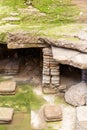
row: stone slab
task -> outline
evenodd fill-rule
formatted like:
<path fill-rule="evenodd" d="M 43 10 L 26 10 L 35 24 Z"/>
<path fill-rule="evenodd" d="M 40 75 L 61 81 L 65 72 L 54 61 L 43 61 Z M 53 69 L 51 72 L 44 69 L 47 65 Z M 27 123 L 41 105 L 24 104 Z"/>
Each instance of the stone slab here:
<path fill-rule="evenodd" d="M 87 54 L 79 53 L 79 54 L 74 57 L 74 55 L 71 59 L 71 63 L 70 64 L 75 66 L 76 67 L 83 69 L 87 69 Z"/>
<path fill-rule="evenodd" d="M 77 109 L 77 119 L 76 126 L 76 130 L 87 130 L 87 106 L 79 106 L 81 107 L 77 107 L 76 111 Z"/>
<path fill-rule="evenodd" d="M 39 38 L 40 41 L 44 43 L 48 43 L 46 44 L 53 46 L 51 45 L 58 47 L 68 48 L 71 49 L 76 50 L 87 53 L 87 33 L 83 34 L 84 33 L 79 33 L 79 34 L 73 37 L 70 38 L 74 39 L 72 38 L 76 37 L 79 39 L 77 41 L 73 40 L 64 40 L 66 39 L 56 40 L 56 41 L 52 39 L 48 38 Z"/>
<path fill-rule="evenodd" d="M 14 111 L 14 109 L 12 108 L 8 108 L 0 107 L 0 123 L 7 123 L 11 122 L 13 117 Z"/>
<path fill-rule="evenodd" d="M 45 120 L 48 121 L 55 121 L 62 120 L 62 110 L 60 106 L 52 105 L 46 105 L 44 108 L 43 113 L 44 111 Z"/>
<path fill-rule="evenodd" d="M 32 48 L 32 47 L 36 48 L 40 47 L 43 48 L 49 46 L 45 44 L 43 44 L 39 41 L 37 35 L 36 37 L 33 35 L 29 33 L 23 32 L 19 31 L 21 32 L 11 33 L 9 33 L 8 36 L 8 42 L 7 46 L 9 49 L 24 48 Z"/>
<path fill-rule="evenodd" d="M 63 48 L 52 47 L 53 57 L 58 63 L 71 65 L 75 67 L 77 67 L 81 69 L 87 69 L 87 54 L 72 50 Z"/>
<path fill-rule="evenodd" d="M 0 94 L 15 94 L 16 88 L 16 82 L 14 81 L 7 80 L 9 81 L 4 81 L 0 82 Z"/>

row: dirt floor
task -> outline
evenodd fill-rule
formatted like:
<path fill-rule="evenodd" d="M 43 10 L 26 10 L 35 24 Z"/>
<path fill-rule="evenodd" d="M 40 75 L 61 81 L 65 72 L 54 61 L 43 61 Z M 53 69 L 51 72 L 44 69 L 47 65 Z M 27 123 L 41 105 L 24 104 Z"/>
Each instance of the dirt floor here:
<path fill-rule="evenodd" d="M 16 112 L 14 115 L 13 122 L 12 120 L 11 124 L 4 125 L 0 125 L 0 130 L 25 130 L 30 129 L 30 117 L 29 113 L 24 113 Z"/>
<path fill-rule="evenodd" d="M 87 0 L 72 0 L 73 3 L 80 7 L 84 8 L 84 6 L 87 10 L 86 6 L 87 7 L 86 3 L 87 5 Z"/>

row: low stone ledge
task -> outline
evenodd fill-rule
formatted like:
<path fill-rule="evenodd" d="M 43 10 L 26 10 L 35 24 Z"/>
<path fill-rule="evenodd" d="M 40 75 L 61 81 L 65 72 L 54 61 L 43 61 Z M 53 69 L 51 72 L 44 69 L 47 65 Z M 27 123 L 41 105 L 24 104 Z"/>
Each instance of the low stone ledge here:
<path fill-rule="evenodd" d="M 0 84 L 0 94 L 3 95 L 8 95 L 15 94 L 16 90 L 16 83 L 17 82 L 8 80 L 6 81 L 2 81 Z"/>
<path fill-rule="evenodd" d="M 57 121 L 62 120 L 62 110 L 60 106 L 52 105 L 46 105 L 43 110 L 46 122 L 47 121 Z"/>
<path fill-rule="evenodd" d="M 12 108 L 8 108 L 0 107 L 0 124 L 3 124 L 10 123 L 12 120 L 14 112 L 14 109 Z"/>

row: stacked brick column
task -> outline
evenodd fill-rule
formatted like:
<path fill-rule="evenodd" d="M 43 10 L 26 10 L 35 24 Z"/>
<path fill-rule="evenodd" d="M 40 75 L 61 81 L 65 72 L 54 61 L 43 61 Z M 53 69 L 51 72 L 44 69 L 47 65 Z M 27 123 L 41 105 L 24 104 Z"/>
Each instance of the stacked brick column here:
<path fill-rule="evenodd" d="M 43 77 L 42 81 L 43 87 L 43 92 L 46 93 L 53 93 L 57 92 L 57 91 L 59 84 L 59 72 L 60 74 L 59 70 L 59 66 L 57 62 L 56 64 L 56 62 L 53 58 L 52 52 L 51 48 L 43 48 Z"/>

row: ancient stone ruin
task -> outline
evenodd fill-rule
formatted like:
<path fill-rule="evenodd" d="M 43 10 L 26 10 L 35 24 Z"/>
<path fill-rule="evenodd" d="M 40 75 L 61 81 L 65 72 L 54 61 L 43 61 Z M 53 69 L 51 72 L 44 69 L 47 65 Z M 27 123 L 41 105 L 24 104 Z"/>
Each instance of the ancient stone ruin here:
<path fill-rule="evenodd" d="M 63 40 L 58 40 L 56 41 L 50 38 L 41 37 L 37 36 L 32 36 L 31 34 L 22 32 L 21 33 L 17 32 L 19 33 L 13 33 L 8 35 L 8 38 L 7 43 L 1 43 L 0 46 L 0 75 L 3 76 L 12 76 L 14 80 L 12 81 L 5 81 L 0 83 L 0 94 L 15 94 L 16 88 L 16 83 L 28 83 L 36 85 L 40 85 L 43 93 L 49 94 L 62 93 L 66 102 L 71 105 L 77 107 L 77 109 L 70 107 L 62 108 L 62 107 L 50 104 L 44 106 L 41 112 L 43 113 L 44 118 L 43 122 L 45 123 L 51 121 L 57 121 L 62 120 L 62 128 L 61 130 L 73 130 L 80 130 L 80 126 L 81 127 L 85 129 L 86 125 L 84 125 L 85 118 L 87 123 L 87 115 L 84 119 L 82 114 L 79 115 L 80 108 L 84 114 L 85 110 L 86 111 L 87 100 L 87 68 L 87 45 L 86 40 L 79 40 L 79 42 L 80 43 Z M 12 119 L 13 112 L 12 111 L 10 122 Z M 81 122 L 80 120 L 79 116 L 81 115 Z M 68 118 L 66 120 L 66 118 L 68 114 Z M 66 126 L 65 128 L 65 124 L 67 124 Z"/>
<path fill-rule="evenodd" d="M 0 46 L 0 72 L 1 74 L 5 74 L 14 75 L 14 78 L 16 82 L 26 82 L 38 84 L 41 84 L 43 93 L 56 93 L 59 91 L 65 92 L 69 87 L 76 84 L 81 82 L 82 81 L 86 82 L 87 76 L 87 52 L 86 41 L 84 41 L 80 40 L 79 43 L 77 43 L 69 41 L 60 40 L 56 41 L 52 39 L 48 38 L 41 38 L 38 36 L 32 36 L 31 34 L 22 32 L 14 33 L 8 35 L 8 39 L 7 43 L 1 43 Z"/>

